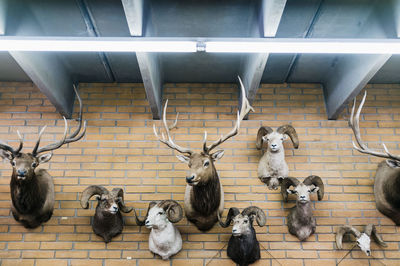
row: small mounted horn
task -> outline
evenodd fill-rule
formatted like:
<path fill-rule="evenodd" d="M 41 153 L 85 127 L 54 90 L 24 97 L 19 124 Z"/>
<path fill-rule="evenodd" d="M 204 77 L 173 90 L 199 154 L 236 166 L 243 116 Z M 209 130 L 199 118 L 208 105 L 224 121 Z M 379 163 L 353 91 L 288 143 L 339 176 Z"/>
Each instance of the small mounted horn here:
<path fill-rule="evenodd" d="M 338 249 L 342 249 L 342 243 L 343 235 L 347 233 L 353 234 L 356 238 L 358 238 L 362 235 L 361 234 L 357 229 L 353 227 L 348 225 L 343 225 L 345 226 L 338 227 L 336 234 L 336 244 Z"/>
<path fill-rule="evenodd" d="M 121 211 L 125 213 L 128 213 L 132 211 L 133 209 L 133 207 L 127 207 L 124 202 L 124 193 L 122 188 L 112 188 L 114 189 L 110 192 L 113 194 L 113 197 L 117 197 L 121 200 L 118 201 L 118 206 Z"/>
<path fill-rule="evenodd" d="M 145 222 L 148 216 L 149 210 L 157 204 L 157 203 L 153 201 L 154 202 L 150 202 L 147 210 L 145 218 L 142 220 L 141 221 L 137 214 L 135 209 L 134 208 L 135 217 L 137 225 L 141 226 L 145 225 Z"/>
<path fill-rule="evenodd" d="M 257 224 L 261 227 L 265 225 L 266 221 L 266 217 L 264 212 L 259 207 L 255 206 L 249 206 L 242 211 L 242 215 L 246 215 L 250 217 L 253 216 L 257 217 L 256 218 Z"/>
<path fill-rule="evenodd" d="M 82 208 L 87 209 L 89 206 L 88 202 L 90 198 L 94 195 L 100 195 L 107 194 L 110 192 L 105 188 L 101 186 L 93 185 L 88 187 L 82 192 L 81 197 L 80 203 L 82 207 Z"/>
<path fill-rule="evenodd" d="M 365 226 L 364 231 L 367 235 L 373 238 L 377 244 L 383 247 L 387 247 L 388 246 L 383 240 L 378 233 L 377 234 L 376 228 L 373 224 L 369 224 Z"/>
<path fill-rule="evenodd" d="M 324 185 L 322 180 L 319 176 L 313 175 L 309 175 L 303 182 L 304 184 L 308 186 L 313 185 L 319 188 L 318 192 L 317 190 L 318 199 L 319 201 L 323 199 L 324 193 Z"/>
<path fill-rule="evenodd" d="M 173 200 L 165 200 L 161 202 L 160 201 L 159 205 L 162 209 L 163 208 L 167 215 L 169 221 L 173 223 L 179 222 L 183 217 L 183 212 L 182 208 L 179 204 L 179 203 Z"/>
<path fill-rule="evenodd" d="M 299 146 L 299 141 L 297 133 L 293 126 L 292 126 L 288 124 L 286 125 L 280 126 L 277 130 L 278 133 L 285 134 L 289 136 L 292 142 L 295 149 L 297 149 Z"/>
<path fill-rule="evenodd" d="M 295 178 L 291 177 L 287 177 L 283 179 L 281 186 L 281 193 L 283 197 L 283 199 L 286 203 L 288 200 L 288 194 L 287 190 L 290 186 L 294 186 L 295 187 L 301 183 Z"/>
<path fill-rule="evenodd" d="M 238 208 L 232 207 L 229 210 L 227 217 L 225 222 L 223 222 L 218 212 L 218 219 L 221 226 L 221 227 L 225 228 L 229 226 L 233 217 L 234 217 L 241 213 L 240 212 Z"/>

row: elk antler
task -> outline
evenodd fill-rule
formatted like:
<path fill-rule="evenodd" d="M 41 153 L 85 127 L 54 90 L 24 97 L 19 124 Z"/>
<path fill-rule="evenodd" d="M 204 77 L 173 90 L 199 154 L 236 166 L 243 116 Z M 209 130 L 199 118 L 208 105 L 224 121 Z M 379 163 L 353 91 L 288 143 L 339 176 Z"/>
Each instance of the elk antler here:
<path fill-rule="evenodd" d="M 19 145 L 17 149 L 15 150 L 10 146 L 4 143 L 0 143 L 0 149 L 1 149 L 5 150 L 9 152 L 14 156 L 15 156 L 22 150 L 23 146 L 23 139 L 19 131 L 17 129 L 17 132 L 19 140 Z"/>
<path fill-rule="evenodd" d="M 203 149 L 204 153 L 208 154 L 211 150 L 218 146 L 225 141 L 230 138 L 238 134 L 241 122 L 244 118 L 250 111 L 254 111 L 253 107 L 250 104 L 246 96 L 246 94 L 244 86 L 240 77 L 238 75 L 238 77 L 240 84 L 242 95 L 242 103 L 240 111 L 237 112 L 237 121 L 234 127 L 227 135 L 223 136 L 221 136 L 219 140 L 214 141 L 211 145 L 207 146 L 206 144 L 207 138 L 207 132 L 205 132 L 204 136 L 203 145 Z"/>
<path fill-rule="evenodd" d="M 170 129 L 172 129 L 176 126 L 179 113 L 177 115 L 175 119 L 175 122 L 170 126 L 168 126 L 166 118 L 166 112 L 168 104 L 168 100 L 167 98 L 163 111 L 163 123 L 165 131 L 167 135 L 167 139 L 164 134 L 165 133 L 161 133 L 161 138 L 158 134 L 154 123 L 153 125 L 153 129 L 154 133 L 158 140 L 166 145 L 172 149 L 176 150 L 181 153 L 186 153 L 190 155 L 194 153 L 191 149 L 182 147 L 173 142 L 173 141 L 170 134 Z"/>
<path fill-rule="evenodd" d="M 351 116 L 349 121 L 349 125 L 352 129 L 357 142 L 359 146 L 358 148 L 353 141 L 353 148 L 362 153 L 367 154 L 373 155 L 379 157 L 396 160 L 396 161 L 400 161 L 400 156 L 395 155 L 391 154 L 384 143 L 382 143 L 385 153 L 376 151 L 370 149 L 362 142 L 360 133 L 359 124 L 359 117 L 366 98 L 367 94 L 366 90 L 365 93 L 359 107 L 358 106 L 357 112 L 355 117 L 354 118 L 354 114 L 356 103 L 356 98 L 354 98 L 354 103 L 352 109 Z"/>
<path fill-rule="evenodd" d="M 66 119 L 67 118 L 63 117 L 65 125 L 64 133 L 62 139 L 59 141 L 45 146 L 39 149 L 39 145 L 41 137 L 45 130 L 46 126 L 43 127 L 39 134 L 39 136 L 34 148 L 32 152 L 33 156 L 43 152 L 50 151 L 60 148 L 62 145 L 80 140 L 84 135 L 86 131 L 86 129 L 87 121 L 84 121 L 83 131 L 79 134 L 77 134 L 81 131 L 82 125 L 82 108 L 83 106 L 82 101 L 78 93 L 75 85 L 73 85 L 73 87 L 78 99 L 80 108 L 79 112 L 79 116 L 77 120 L 79 124 L 77 128 L 72 134 L 67 137 L 68 124 Z"/>

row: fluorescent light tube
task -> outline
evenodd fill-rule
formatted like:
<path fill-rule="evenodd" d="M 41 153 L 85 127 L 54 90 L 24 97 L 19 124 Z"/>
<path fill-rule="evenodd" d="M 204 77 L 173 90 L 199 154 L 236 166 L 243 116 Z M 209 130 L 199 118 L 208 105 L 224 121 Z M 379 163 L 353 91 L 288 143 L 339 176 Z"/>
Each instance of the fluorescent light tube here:
<path fill-rule="evenodd" d="M 181 41 L 138 39 L 132 38 L 99 38 L 83 37 L 79 38 L 65 37 L 56 38 L 52 37 L 0 37 L 0 51 L 44 51 L 77 52 L 197 52 L 197 41 Z"/>
<path fill-rule="evenodd" d="M 337 54 L 400 54 L 400 40 L 394 39 L 383 40 L 359 39 L 287 39 L 268 39 L 249 41 L 222 41 L 211 41 L 205 42 L 205 48 L 206 52 L 215 53 L 286 53 Z"/>

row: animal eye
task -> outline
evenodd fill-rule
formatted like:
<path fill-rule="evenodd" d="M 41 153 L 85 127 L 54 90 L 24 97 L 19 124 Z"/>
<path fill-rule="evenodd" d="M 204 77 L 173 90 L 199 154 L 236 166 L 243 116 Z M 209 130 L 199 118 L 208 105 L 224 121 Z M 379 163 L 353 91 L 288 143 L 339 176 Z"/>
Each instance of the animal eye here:
<path fill-rule="evenodd" d="M 37 163 L 35 162 L 33 163 L 32 164 L 31 166 L 34 168 L 37 167 Z"/>
<path fill-rule="evenodd" d="M 16 165 L 15 161 L 11 161 L 11 165 L 14 166 Z"/>
<path fill-rule="evenodd" d="M 244 220 L 244 223 L 248 223 L 248 220 Z"/>
<path fill-rule="evenodd" d="M 164 213 L 162 212 L 157 213 L 160 215 L 161 215 Z"/>
<path fill-rule="evenodd" d="M 209 165 L 209 161 L 205 161 L 207 162 L 204 162 L 204 167 L 210 166 Z"/>

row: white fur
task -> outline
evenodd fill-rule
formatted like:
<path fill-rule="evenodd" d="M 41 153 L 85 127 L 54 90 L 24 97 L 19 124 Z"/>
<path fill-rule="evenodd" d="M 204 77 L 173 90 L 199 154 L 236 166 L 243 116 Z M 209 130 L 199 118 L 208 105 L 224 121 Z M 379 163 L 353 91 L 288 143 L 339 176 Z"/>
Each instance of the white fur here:
<path fill-rule="evenodd" d="M 279 133 L 275 131 L 263 137 L 263 142 L 268 143 L 268 147 L 266 152 L 264 153 L 259 162 L 258 169 L 258 177 L 261 179 L 271 177 L 271 178 L 267 188 L 276 190 L 279 185 L 279 179 L 282 178 L 282 179 L 288 176 L 289 170 L 288 166 L 285 160 L 285 156 L 284 152 L 283 141 L 287 139 L 287 135 Z"/>
<path fill-rule="evenodd" d="M 150 209 L 146 221 L 146 227 L 151 229 L 149 237 L 149 248 L 152 252 L 161 256 L 163 260 L 167 260 L 171 256 L 177 253 L 181 250 L 182 246 L 182 241 L 181 236 L 179 231 L 168 219 L 166 214 L 163 209 L 156 205 Z"/>

